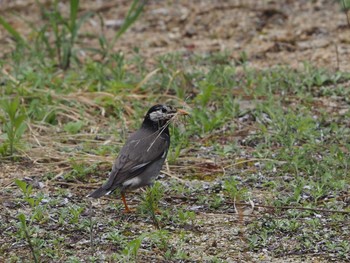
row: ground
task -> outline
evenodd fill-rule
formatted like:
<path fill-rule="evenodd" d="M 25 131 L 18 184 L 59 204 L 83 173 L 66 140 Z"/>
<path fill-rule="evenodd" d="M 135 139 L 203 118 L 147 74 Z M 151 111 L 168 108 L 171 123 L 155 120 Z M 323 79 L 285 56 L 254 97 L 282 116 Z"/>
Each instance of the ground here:
<path fill-rule="evenodd" d="M 131 1 L 80 1 L 79 17 L 92 13 L 83 24 L 74 46 L 76 60 L 64 71 L 50 52 L 40 53 L 40 49 L 18 48 L 14 37 L 0 25 L 1 61 L 1 91 L 4 102 L 18 99 L 17 116 L 24 113 L 26 130 L 16 142 L 14 153 L 9 150 L 9 127 L 12 123 L 9 110 L 2 101 L 0 108 L 0 135 L 1 234 L 0 261 L 15 262 L 39 261 L 47 262 L 345 262 L 350 260 L 349 176 L 348 165 L 350 158 L 349 86 L 350 30 L 346 15 L 338 1 L 181 1 L 148 1 L 140 17 L 116 42 L 106 58 L 91 49 L 103 50 L 97 37 L 103 34 L 110 42 L 124 20 Z M 172 144 L 167 163 L 153 188 L 139 190 L 126 196 L 134 211 L 130 214 L 124 214 L 119 194 L 98 200 L 91 200 L 85 196 L 102 183 L 128 134 L 138 128 L 148 107 L 159 101 L 174 104 L 191 112 L 191 117 L 177 119 L 171 127 Z M 38 33 L 49 20 L 36 1 L 0 1 L 0 15 L 32 45 L 46 39 Z M 66 16 L 69 12 L 69 1 L 59 1 L 58 9 Z M 50 0 L 41 5 L 46 11 L 54 8 Z M 54 42 L 52 31 L 46 31 L 50 43 Z"/>

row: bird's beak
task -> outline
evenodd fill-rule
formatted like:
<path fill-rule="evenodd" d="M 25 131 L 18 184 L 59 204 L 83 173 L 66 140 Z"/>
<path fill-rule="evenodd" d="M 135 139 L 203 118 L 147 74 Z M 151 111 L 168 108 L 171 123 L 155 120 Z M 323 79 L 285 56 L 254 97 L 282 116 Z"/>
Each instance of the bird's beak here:
<path fill-rule="evenodd" d="M 183 115 L 190 115 L 187 111 L 180 109 L 178 109 L 177 112 L 178 114 Z"/>

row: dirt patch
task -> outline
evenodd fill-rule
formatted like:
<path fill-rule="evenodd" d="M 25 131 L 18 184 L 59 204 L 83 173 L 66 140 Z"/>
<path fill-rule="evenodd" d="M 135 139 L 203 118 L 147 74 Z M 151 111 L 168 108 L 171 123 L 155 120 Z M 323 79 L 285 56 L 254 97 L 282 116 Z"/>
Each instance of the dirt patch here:
<path fill-rule="evenodd" d="M 295 1 L 222 1 L 218 2 L 205 0 L 188 2 L 189 1 L 148 1 L 144 12 L 136 23 L 116 44 L 115 50 L 121 50 L 127 54 L 133 52 L 134 48 L 138 48 L 142 56 L 146 58 L 146 63 L 151 63 L 155 56 L 172 52 L 203 52 L 226 51 L 231 58 L 240 60 L 244 51 L 247 55 L 250 66 L 258 68 L 265 68 L 277 65 L 288 65 L 292 67 L 298 67 L 307 60 L 317 67 L 324 67 L 329 69 L 347 71 L 350 67 L 347 62 L 350 57 L 349 47 L 350 35 L 350 29 L 347 23 L 346 16 L 337 2 L 324 0 L 314 1 L 299 0 Z M 27 21 L 31 21 L 33 25 L 40 24 L 40 12 L 34 1 L 6 1 L 2 0 L 0 10 L 1 14 L 6 19 L 21 33 L 28 36 L 31 31 Z M 106 20 L 103 29 L 110 39 L 121 25 L 130 1 L 82 1 L 81 6 L 81 13 L 92 11 L 99 13 Z M 89 20 L 83 32 L 98 35 L 101 31 L 100 22 L 96 16 Z M 4 29 L 0 27 L 0 41 L 2 45 L 2 53 L 9 52 L 14 44 Z M 60 3 L 60 9 L 68 11 L 68 2 Z M 85 40 L 91 46 L 98 44 L 92 43 L 90 38 Z"/>

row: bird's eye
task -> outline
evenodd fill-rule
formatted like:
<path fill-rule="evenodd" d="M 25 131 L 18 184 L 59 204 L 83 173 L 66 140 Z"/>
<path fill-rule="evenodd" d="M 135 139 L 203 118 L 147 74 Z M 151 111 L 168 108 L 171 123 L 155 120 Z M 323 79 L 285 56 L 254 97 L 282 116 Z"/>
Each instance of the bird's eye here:
<path fill-rule="evenodd" d="M 166 113 L 168 111 L 164 108 L 161 109 L 162 113 Z"/>

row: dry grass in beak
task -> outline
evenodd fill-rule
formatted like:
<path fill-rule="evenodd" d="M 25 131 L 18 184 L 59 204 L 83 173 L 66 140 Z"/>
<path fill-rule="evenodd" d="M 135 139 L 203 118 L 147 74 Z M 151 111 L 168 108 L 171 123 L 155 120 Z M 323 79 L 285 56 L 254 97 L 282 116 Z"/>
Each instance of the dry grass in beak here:
<path fill-rule="evenodd" d="M 177 114 L 182 115 L 190 115 L 187 111 L 180 109 L 178 109 L 177 112 Z"/>
<path fill-rule="evenodd" d="M 190 113 L 186 111 L 181 109 L 177 109 L 176 113 L 174 114 L 173 118 L 170 119 L 167 123 L 168 126 L 171 123 L 179 123 L 179 121 L 178 116 L 183 115 L 190 115 Z"/>

